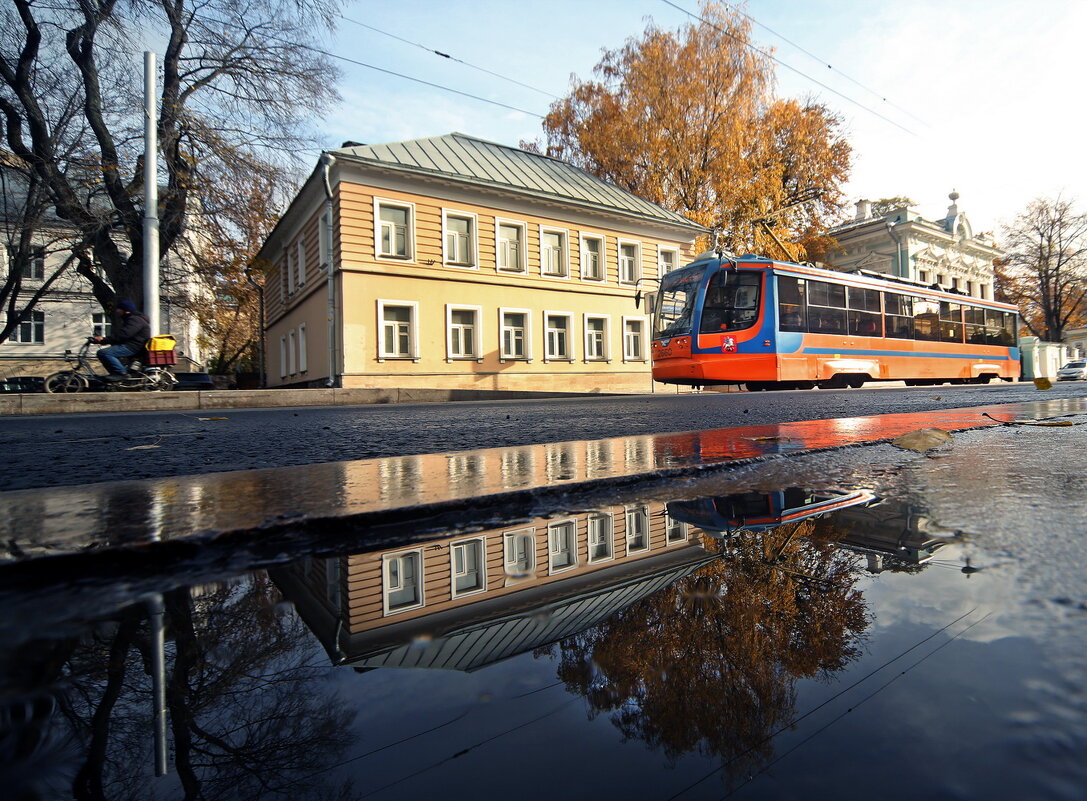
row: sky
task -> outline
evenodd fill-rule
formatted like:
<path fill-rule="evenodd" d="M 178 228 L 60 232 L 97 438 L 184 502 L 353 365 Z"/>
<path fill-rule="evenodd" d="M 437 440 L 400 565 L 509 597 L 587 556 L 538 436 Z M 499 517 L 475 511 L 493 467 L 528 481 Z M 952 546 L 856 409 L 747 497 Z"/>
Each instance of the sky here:
<path fill-rule="evenodd" d="M 751 0 L 741 8 L 754 19 L 753 42 L 774 52 L 778 97 L 814 98 L 841 116 L 854 152 L 854 167 L 845 191 L 848 202 L 906 195 L 925 218 L 938 219 L 946 215 L 950 191 L 959 192 L 958 210 L 968 216 L 975 232 L 999 232 L 1035 198 L 1059 196 L 1087 203 L 1087 159 L 1083 159 L 1087 113 L 1077 82 L 1087 75 L 1082 37 L 1087 28 L 1087 2 L 1080 0 L 975 0 L 880 3 L 857 0 Z M 344 75 L 339 89 L 343 100 L 316 123 L 323 146 L 332 149 L 349 140 L 369 144 L 443 135 L 455 131 L 507 145 L 543 138 L 541 122 L 552 101 L 568 93 L 572 76 L 588 80 L 604 49 L 614 49 L 642 33 L 650 20 L 662 28 L 677 28 L 698 11 L 697 0 L 559 0 L 531 6 L 500 0 L 405 0 L 395 3 L 355 0 L 347 6 L 329 47 Z M 418 82 L 423 81 L 480 98 L 476 99 Z"/>

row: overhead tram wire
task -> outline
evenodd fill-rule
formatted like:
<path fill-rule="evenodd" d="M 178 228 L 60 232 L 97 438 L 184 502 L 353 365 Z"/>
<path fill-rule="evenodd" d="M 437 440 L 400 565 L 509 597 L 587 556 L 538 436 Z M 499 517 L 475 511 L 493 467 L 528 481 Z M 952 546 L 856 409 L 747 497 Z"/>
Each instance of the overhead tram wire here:
<path fill-rule="evenodd" d="M 775 63 L 803 77 L 839 97 L 913 136 L 918 136 L 917 133 L 862 103 L 829 86 L 810 75 L 782 61 L 770 53 L 746 41 L 740 39 L 714 23 L 678 5 L 670 0 L 660 0 L 665 4 L 692 18 L 712 27 L 750 49 L 771 60 Z"/>
<path fill-rule="evenodd" d="M 929 126 L 926 121 L 918 117 L 906 109 L 894 103 L 877 91 L 869 87 L 845 73 L 835 68 L 823 59 L 787 37 L 772 29 L 738 7 L 726 2 L 722 4 L 730 7 L 737 13 L 748 19 L 755 25 L 772 34 L 817 62 L 824 65 L 829 69 L 858 87 L 870 93 L 892 107 L 920 123 Z"/>
<path fill-rule="evenodd" d="M 549 92 L 511 78 L 506 76 L 455 57 L 449 54 L 429 47 L 420 43 L 412 41 L 362 22 L 340 15 L 343 20 L 394 39 L 401 42 L 414 46 L 441 57 L 460 64 L 551 98 L 558 101 L 559 97 Z"/>

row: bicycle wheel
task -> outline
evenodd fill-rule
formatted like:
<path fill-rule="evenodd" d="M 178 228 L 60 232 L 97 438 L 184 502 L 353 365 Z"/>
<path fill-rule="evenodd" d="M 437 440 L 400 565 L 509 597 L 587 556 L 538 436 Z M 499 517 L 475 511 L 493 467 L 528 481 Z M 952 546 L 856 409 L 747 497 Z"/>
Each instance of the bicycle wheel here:
<path fill-rule="evenodd" d="M 49 375 L 45 380 L 45 388 L 46 392 L 55 394 L 80 392 L 86 389 L 88 385 L 86 378 L 76 372 L 70 371 L 62 371 Z"/>

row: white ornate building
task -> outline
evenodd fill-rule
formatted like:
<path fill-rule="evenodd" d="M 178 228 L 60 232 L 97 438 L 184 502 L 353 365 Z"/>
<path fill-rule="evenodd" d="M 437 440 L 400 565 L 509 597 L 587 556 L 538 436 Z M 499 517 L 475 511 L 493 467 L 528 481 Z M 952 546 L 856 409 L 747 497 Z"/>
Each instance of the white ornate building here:
<path fill-rule="evenodd" d="M 975 235 L 970 222 L 957 206 L 959 194 L 953 191 L 949 196 L 951 202 L 945 218 L 933 221 L 926 220 L 912 206 L 899 206 L 882 215 L 873 215 L 871 201 L 858 200 L 855 219 L 834 228 L 828 233 L 840 243 L 841 251 L 830 256 L 830 268 L 843 271 L 869 271 L 955 291 L 982 299 L 993 300 L 993 262 L 1004 255 L 987 233 Z"/>

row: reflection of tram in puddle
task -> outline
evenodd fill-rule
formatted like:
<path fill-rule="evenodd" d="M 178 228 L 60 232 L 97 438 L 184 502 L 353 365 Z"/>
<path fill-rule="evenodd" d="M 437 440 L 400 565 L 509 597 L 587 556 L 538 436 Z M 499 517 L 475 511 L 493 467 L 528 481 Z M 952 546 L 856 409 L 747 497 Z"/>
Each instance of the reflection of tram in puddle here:
<path fill-rule="evenodd" d="M 674 502 L 667 504 L 667 513 L 670 518 L 697 526 L 710 537 L 725 539 L 741 531 L 759 532 L 808 519 L 819 519 L 819 525 L 835 535 L 839 545 L 867 556 L 867 570 L 873 573 L 924 565 L 947 540 L 928 532 L 929 520 L 907 503 L 888 499 L 879 499 L 869 491 L 813 491 L 792 487 L 777 491 L 757 491 Z"/>

